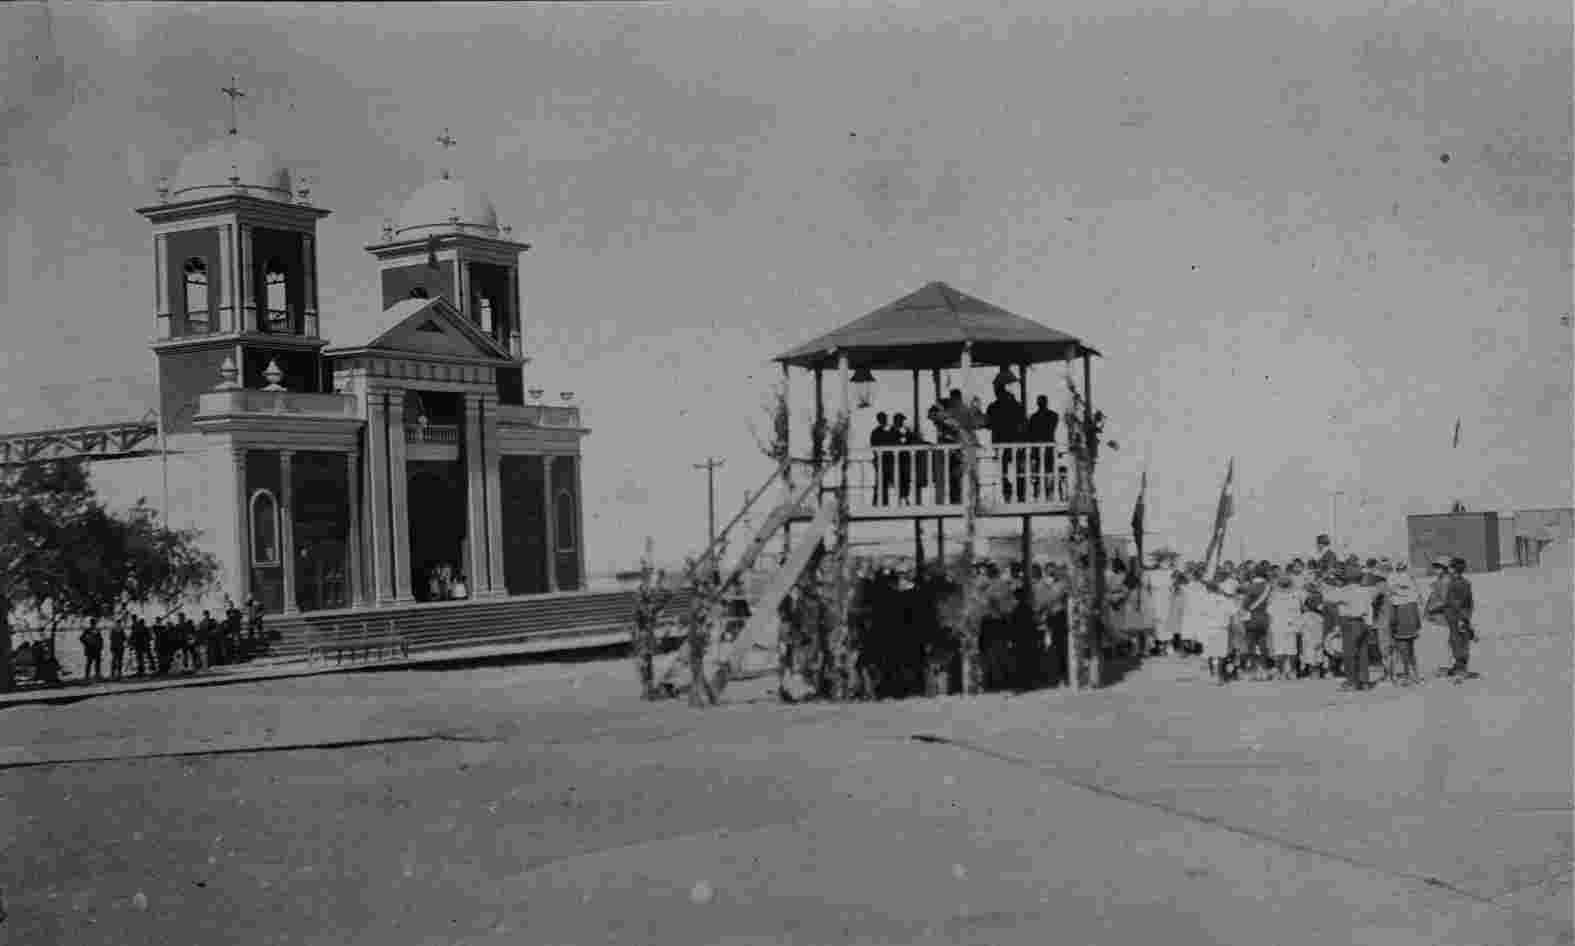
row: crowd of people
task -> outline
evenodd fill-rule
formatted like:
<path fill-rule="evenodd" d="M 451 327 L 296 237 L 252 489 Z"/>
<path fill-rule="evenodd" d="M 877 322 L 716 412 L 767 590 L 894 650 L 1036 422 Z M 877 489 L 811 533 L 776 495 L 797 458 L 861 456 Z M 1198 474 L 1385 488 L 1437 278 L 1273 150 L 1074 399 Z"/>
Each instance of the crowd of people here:
<path fill-rule="evenodd" d="M 469 597 L 468 585 L 463 574 L 451 563 L 439 563 L 428 568 L 426 572 L 426 601 L 462 600 Z"/>
<path fill-rule="evenodd" d="M 124 615 L 107 622 L 91 617 L 78 635 L 83 657 L 82 681 L 120 680 L 129 676 L 142 677 L 163 676 L 244 661 L 266 649 L 268 637 L 264 629 L 264 609 L 258 600 L 249 597 L 243 609 L 226 596 L 221 619 L 207 609 L 195 620 L 182 609 L 167 617 L 157 616 L 151 624 L 139 615 Z M 48 685 L 60 683 L 63 672 L 51 637 L 21 644 L 14 660 L 17 675 Z M 110 657 L 107 677 L 104 662 L 106 648 Z"/>
<path fill-rule="evenodd" d="M 1008 501 L 1066 500 L 1069 474 L 1064 464 L 1058 467 L 1055 444 L 1061 416 L 1049 408 L 1047 396 L 1038 396 L 1035 410 L 1031 415 L 1008 387 L 1016 378 L 1004 368 L 994 380 L 995 399 L 986 407 L 976 398 L 966 402 L 961 389 L 952 389 L 946 399 L 932 404 L 925 416 L 933 431 L 934 442 L 926 439 L 916 420 L 911 428 L 906 414 L 877 412 L 876 425 L 869 435 L 869 446 L 876 449 L 873 500 L 875 506 L 925 505 L 932 483 L 942 502 L 953 504 L 962 502 L 962 466 L 956 461 L 948 463 L 944 451 L 879 451 L 882 447 L 981 444 L 979 433 L 987 430 L 991 446 L 1024 445 L 1019 449 L 996 450 L 994 455 L 999 472 L 1002 498 Z"/>
<path fill-rule="evenodd" d="M 1474 604 L 1465 561 L 1457 557 L 1433 560 L 1427 581 L 1418 581 L 1405 559 L 1339 557 L 1331 550 L 1328 536 L 1319 536 L 1316 555 L 1286 563 L 1225 561 L 1211 571 L 1200 562 L 1151 572 L 1147 597 L 1156 635 L 1149 650 L 1201 655 L 1214 681 L 1344 677 L 1344 689 L 1368 689 L 1378 680 L 1407 686 L 1422 681 L 1414 646 L 1428 624 L 1447 629 L 1453 663 L 1438 673 L 1457 682 L 1476 676 L 1470 669 L 1470 645 L 1477 639 L 1472 621 Z"/>
<path fill-rule="evenodd" d="M 1106 574 L 1101 655 L 1108 661 L 1170 653 L 1203 659 L 1211 679 L 1223 685 L 1238 680 L 1343 679 L 1343 688 L 1364 690 L 1382 682 L 1408 686 L 1422 681 L 1415 643 L 1429 624 L 1447 629 L 1453 662 L 1437 673 L 1458 682 L 1476 676 L 1470 669 L 1474 603 L 1466 563 L 1459 558 L 1435 560 L 1428 580 L 1418 580 L 1404 559 L 1337 557 L 1321 535 L 1317 555 L 1284 563 L 1224 561 L 1210 571 L 1200 563 L 1142 566 L 1137 558 L 1111 557 Z M 866 562 L 857 578 L 850 617 L 860 688 L 875 699 L 957 691 L 963 670 L 956 630 L 962 620 L 958 582 L 939 568 L 901 569 Z M 982 561 L 972 577 L 982 608 L 978 642 L 983 689 L 1029 689 L 1065 681 L 1069 668 L 1069 599 L 1074 575 L 1065 563 L 998 564 Z M 783 669 L 813 678 L 826 646 L 815 640 L 815 628 L 826 623 L 807 611 L 818 605 L 795 594 L 783 602 Z"/>

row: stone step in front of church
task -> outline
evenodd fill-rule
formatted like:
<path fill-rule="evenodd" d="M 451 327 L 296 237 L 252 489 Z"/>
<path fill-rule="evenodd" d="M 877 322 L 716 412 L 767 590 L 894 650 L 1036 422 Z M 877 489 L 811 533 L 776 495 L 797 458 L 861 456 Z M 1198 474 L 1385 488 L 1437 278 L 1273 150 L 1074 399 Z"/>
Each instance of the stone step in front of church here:
<path fill-rule="evenodd" d="M 606 635 L 632 631 L 636 592 L 629 590 L 560 593 L 455 602 L 424 603 L 385 607 L 269 616 L 266 627 L 283 635 L 272 649 L 272 656 L 283 659 L 305 659 L 313 647 L 330 651 L 339 645 L 393 630 L 411 652 L 535 642 L 561 642 L 565 650 L 583 646 L 599 646 Z M 668 620 L 683 615 L 686 601 L 674 600 L 663 615 Z"/>

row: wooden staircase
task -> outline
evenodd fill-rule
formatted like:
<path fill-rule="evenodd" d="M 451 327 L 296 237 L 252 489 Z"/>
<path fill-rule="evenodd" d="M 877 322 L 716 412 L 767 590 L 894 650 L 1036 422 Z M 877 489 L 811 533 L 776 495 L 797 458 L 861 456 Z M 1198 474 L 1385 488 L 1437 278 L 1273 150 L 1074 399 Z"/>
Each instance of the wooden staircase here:
<path fill-rule="evenodd" d="M 720 607 L 710 629 L 705 659 L 705 673 L 719 692 L 728 678 L 776 667 L 777 661 L 780 605 L 814 557 L 817 547 L 831 539 L 840 508 L 835 497 L 824 497 L 806 530 L 795 538 L 790 555 L 780 567 L 765 572 L 755 570 L 766 544 L 787 524 L 801 517 L 805 502 L 820 489 L 818 480 L 805 485 L 790 501 L 774 509 L 749 542 L 732 568 L 723 576 L 716 593 Z M 674 693 L 683 689 L 688 662 L 687 651 L 681 646 L 658 677 L 658 685 Z M 739 618 L 727 605 L 741 604 L 747 617 Z"/>

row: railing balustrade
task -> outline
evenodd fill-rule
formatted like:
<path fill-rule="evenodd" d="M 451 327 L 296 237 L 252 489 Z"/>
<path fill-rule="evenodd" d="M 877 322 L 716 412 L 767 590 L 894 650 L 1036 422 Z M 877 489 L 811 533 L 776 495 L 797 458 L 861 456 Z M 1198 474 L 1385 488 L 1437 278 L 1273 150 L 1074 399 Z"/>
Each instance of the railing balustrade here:
<path fill-rule="evenodd" d="M 900 515 L 903 509 L 935 509 L 958 513 L 966 498 L 963 447 L 948 445 L 911 445 L 855 449 L 849 461 L 849 502 L 855 514 L 876 512 Z M 1058 446 L 1050 443 L 985 444 L 978 448 L 980 501 L 984 511 L 997 513 L 1065 506 L 1070 500 L 1069 474 Z M 833 466 L 828 472 L 826 488 L 836 487 L 836 472 Z"/>
<path fill-rule="evenodd" d="M 405 427 L 406 443 L 423 443 L 457 445 L 460 441 L 460 428 L 454 425 L 414 424 L 407 424 Z"/>

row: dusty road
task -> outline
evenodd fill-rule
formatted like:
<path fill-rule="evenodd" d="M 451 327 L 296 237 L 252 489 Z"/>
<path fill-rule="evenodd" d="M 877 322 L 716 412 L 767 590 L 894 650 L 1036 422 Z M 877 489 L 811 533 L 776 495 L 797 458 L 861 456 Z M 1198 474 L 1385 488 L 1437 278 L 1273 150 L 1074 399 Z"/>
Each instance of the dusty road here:
<path fill-rule="evenodd" d="M 1156 661 L 1112 691 L 852 706 L 778 706 L 745 686 L 715 711 L 639 703 L 625 664 L 318 677 L 0 710 L 0 883 L 7 912 L 0 943 L 735 944 L 755 943 L 1390 944 L 1571 943 L 1571 624 L 1568 586 L 1546 575 L 1504 574 L 1477 582 L 1484 609 L 1481 681 L 1348 696 L 1326 683 L 1207 685 L 1189 662 Z M 1444 661 L 1435 639 L 1424 645 L 1424 667 Z"/>

